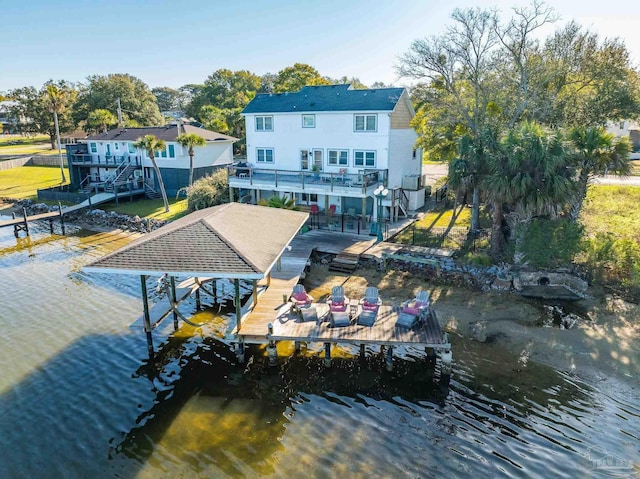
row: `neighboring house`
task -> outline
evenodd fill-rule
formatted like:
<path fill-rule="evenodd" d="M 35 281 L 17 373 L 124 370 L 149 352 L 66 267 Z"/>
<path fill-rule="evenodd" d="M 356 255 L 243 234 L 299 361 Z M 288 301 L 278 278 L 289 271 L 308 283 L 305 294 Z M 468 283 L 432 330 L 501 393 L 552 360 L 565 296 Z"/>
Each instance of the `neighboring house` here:
<path fill-rule="evenodd" d="M 424 205 L 421 152 L 414 149 L 417 135 L 410 125 L 415 113 L 406 90 L 402 88 L 391 88 L 356 90 L 345 84 L 325 86 L 308 86 L 295 93 L 265 94 L 257 95 L 242 112 L 246 122 L 247 162 L 230 169 L 229 183 L 233 199 L 254 202 L 276 195 L 294 197 L 297 204 L 316 205 L 321 209 L 347 213 L 363 214 L 373 219 L 378 218 L 374 190 L 381 184 L 389 188 L 389 194 L 383 201 L 383 216 L 399 217 Z"/>
<path fill-rule="evenodd" d="M 188 185 L 190 164 L 188 150 L 175 141 L 179 134 L 194 133 L 204 138 L 207 143 L 204 147 L 194 147 L 194 180 L 206 175 L 218 168 L 230 165 L 233 161 L 232 146 L 236 138 L 194 126 L 173 124 L 160 127 L 118 128 L 82 139 L 75 145 L 67 145 L 66 150 L 72 186 L 77 189 L 88 191 L 111 191 L 115 189 L 137 193 L 145 192 L 148 197 L 158 197 L 159 192 L 158 183 L 152 163 L 146 152 L 135 148 L 133 144 L 146 135 L 153 135 L 165 141 L 166 145 L 164 150 L 156 152 L 155 158 L 161 172 L 168 196 L 175 196 L 178 190 Z"/>
<path fill-rule="evenodd" d="M 607 132 L 614 134 L 616 137 L 620 137 L 624 136 L 629 138 L 634 152 L 640 151 L 640 127 L 636 121 L 628 120 L 623 120 L 615 122 L 608 122 L 606 126 Z"/>
<path fill-rule="evenodd" d="M 14 117 L 11 113 L 11 108 L 17 104 L 17 102 L 9 100 L 0 101 L 0 123 L 2 126 L 1 133 L 8 134 L 18 133 L 18 119 Z M 24 122 L 24 119 L 21 119 L 21 122 Z"/>

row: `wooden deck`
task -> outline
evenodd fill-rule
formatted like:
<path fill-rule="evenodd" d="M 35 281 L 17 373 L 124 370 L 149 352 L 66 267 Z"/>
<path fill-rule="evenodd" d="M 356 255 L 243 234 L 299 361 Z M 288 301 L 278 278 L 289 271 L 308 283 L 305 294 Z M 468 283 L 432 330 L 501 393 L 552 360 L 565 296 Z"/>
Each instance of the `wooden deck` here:
<path fill-rule="evenodd" d="M 270 286 L 259 296 L 257 306 L 244 314 L 239 331 L 234 330 L 229 333 L 231 338 L 238 336 L 246 343 L 264 343 L 283 340 L 306 342 L 324 342 L 362 344 L 366 343 L 392 346 L 409 345 L 438 348 L 450 348 L 444 337 L 435 315 L 429 315 L 427 320 L 413 328 L 395 327 L 399 312 L 397 307 L 390 305 L 382 305 L 375 323 L 372 327 L 356 325 L 357 313 L 349 326 L 331 328 L 328 319 L 328 306 L 323 303 L 314 304 L 319 321 L 302 322 L 298 316 L 290 311 L 291 304 L 286 301 L 305 268 L 313 250 L 337 254 L 347 251 L 353 254 L 360 254 L 368 250 L 377 240 L 358 235 L 330 233 L 319 231 L 312 231 L 296 237 L 290 244 L 291 249 L 282 254 L 281 268 L 272 270 Z M 269 334 L 267 326 L 273 324 L 273 334 Z"/>
<path fill-rule="evenodd" d="M 372 344 L 394 346 L 411 346 L 441 348 L 450 347 L 445 341 L 435 314 L 429 315 L 425 321 L 412 328 L 397 327 L 396 323 L 399 313 L 399 308 L 386 305 L 382 305 L 374 325 L 370 327 L 357 324 L 357 313 L 349 326 L 337 327 L 331 327 L 329 320 L 329 307 L 325 304 L 315 305 L 319 322 L 311 321 L 303 322 L 297 314 L 291 312 L 288 305 L 283 306 L 279 309 L 277 317 L 273 322 L 273 335 L 267 335 L 267 339 L 276 340 L 286 340 L 308 342 L 321 342 L 363 344 Z"/>

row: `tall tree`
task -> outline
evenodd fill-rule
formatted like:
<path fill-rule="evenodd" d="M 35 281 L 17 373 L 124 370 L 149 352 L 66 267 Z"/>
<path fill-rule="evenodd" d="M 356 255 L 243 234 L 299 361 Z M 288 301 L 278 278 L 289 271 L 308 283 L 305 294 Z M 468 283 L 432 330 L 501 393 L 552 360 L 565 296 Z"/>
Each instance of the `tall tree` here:
<path fill-rule="evenodd" d="M 190 163 L 189 186 L 191 187 L 193 183 L 194 163 L 194 147 L 199 146 L 206 146 L 206 140 L 200 136 L 194 133 L 185 133 L 178 136 L 176 140 L 183 148 L 188 148 L 188 152 L 190 159 Z"/>
<path fill-rule="evenodd" d="M 156 99 L 157 104 L 160 111 L 167 111 L 182 110 L 185 108 L 187 101 L 187 93 L 178 89 L 174 89 L 169 87 L 156 87 L 151 90 Z"/>
<path fill-rule="evenodd" d="M 64 94 L 62 90 L 53 84 L 46 85 L 45 101 L 48 103 L 50 110 L 53 114 L 54 120 L 54 126 L 57 144 L 60 167 L 62 184 L 66 182 L 61 147 L 58 114 L 61 113 L 64 107 Z"/>
<path fill-rule="evenodd" d="M 146 151 L 152 163 L 159 185 L 165 208 L 165 212 L 169 212 L 170 209 L 162 175 L 155 159 L 155 155 L 156 151 L 163 150 L 165 149 L 166 145 L 164 141 L 152 135 L 145 135 L 139 139 L 134 143 L 134 147 Z"/>
<path fill-rule="evenodd" d="M 108 110 L 104 109 L 97 109 L 89 113 L 86 121 L 85 128 L 86 132 L 107 132 L 109 127 L 116 125 L 118 121 L 115 115 Z"/>
<path fill-rule="evenodd" d="M 86 120 L 90 112 L 99 109 L 109 110 L 112 114 L 117 115 L 117 103 L 119 98 L 124 121 L 131 120 L 142 126 L 162 125 L 165 121 L 159 111 L 155 97 L 147 85 L 139 79 L 129 74 L 110 74 L 105 76 L 99 75 L 93 75 L 89 77 L 87 82 L 82 88 L 74 108 L 74 117 L 78 122 Z"/>
<path fill-rule="evenodd" d="M 580 126 L 572 129 L 568 135 L 573 148 L 572 155 L 572 163 L 577 172 L 577 190 L 570 214 L 570 220 L 577 221 L 580 212 L 587 193 L 588 186 L 595 177 L 609 173 L 626 176 L 632 171 L 629 156 L 631 149 L 630 141 L 626 137 L 614 138 L 613 134 L 607 133 L 603 127 L 594 126 L 588 127 Z"/>
<path fill-rule="evenodd" d="M 46 83 L 39 90 L 32 86 L 12 90 L 9 95 L 17 103 L 10 107 L 11 117 L 22 119 L 16 124 L 21 132 L 46 134 L 50 138 L 51 148 L 55 150 L 56 129 L 50 101 L 47 94 L 47 87 L 51 85 L 59 89 L 56 103 L 59 132 L 63 133 L 73 131 L 76 125 L 73 119 L 71 106 L 74 102 L 78 93 L 72 84 L 62 80 L 55 82 L 51 80 Z"/>
<path fill-rule="evenodd" d="M 302 87 L 310 85 L 324 85 L 331 84 L 331 81 L 321 76 L 317 70 L 308 64 L 296 63 L 293 66 L 287 67 L 279 71 L 273 85 L 274 92 L 292 92 L 299 91 Z"/>
<path fill-rule="evenodd" d="M 488 172 L 482 178 L 484 190 L 492 203 L 492 236 L 491 251 L 494 258 L 499 259 L 506 238 L 504 232 L 504 218 L 505 208 L 509 213 L 511 233 L 517 237 L 519 224 L 529 222 L 532 217 L 539 215 L 556 215 L 561 211 L 561 207 L 572 198 L 575 192 L 575 183 L 566 148 L 560 133 L 556 131 L 547 131 L 536 123 L 524 122 L 506 133 L 492 159 L 488 164 Z"/>

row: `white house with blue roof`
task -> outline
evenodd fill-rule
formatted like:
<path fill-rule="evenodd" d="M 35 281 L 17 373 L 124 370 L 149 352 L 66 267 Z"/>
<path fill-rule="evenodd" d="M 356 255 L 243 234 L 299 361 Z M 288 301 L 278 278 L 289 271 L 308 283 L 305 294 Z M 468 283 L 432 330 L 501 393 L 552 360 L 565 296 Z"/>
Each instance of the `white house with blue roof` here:
<path fill-rule="evenodd" d="M 257 95 L 242 112 L 246 122 L 247 162 L 230 169 L 230 186 L 234 199 L 255 202 L 275 195 L 293 197 L 299 205 L 316 205 L 320 210 L 361 215 L 362 211 L 369 220 L 377 219 L 374 191 L 382 183 L 390 192 L 383 202 L 383 216 L 396 218 L 420 207 L 424 204 L 421 152 L 415 149 L 417 135 L 410 124 L 415 112 L 405 88 L 354 89 L 348 84 L 324 86 L 306 86 L 297 92 Z"/>

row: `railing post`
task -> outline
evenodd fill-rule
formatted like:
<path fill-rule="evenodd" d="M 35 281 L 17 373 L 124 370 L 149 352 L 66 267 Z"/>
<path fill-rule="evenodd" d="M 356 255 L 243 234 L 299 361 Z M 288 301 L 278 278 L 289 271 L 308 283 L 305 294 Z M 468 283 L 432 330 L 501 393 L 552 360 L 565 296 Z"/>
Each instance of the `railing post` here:
<path fill-rule="evenodd" d="M 278 187 L 278 181 L 277 170 L 274 170 L 275 182 L 275 187 Z"/>
<path fill-rule="evenodd" d="M 250 185 L 254 185 L 253 184 L 252 176 L 253 168 L 250 168 L 249 171 L 249 172 Z"/>

